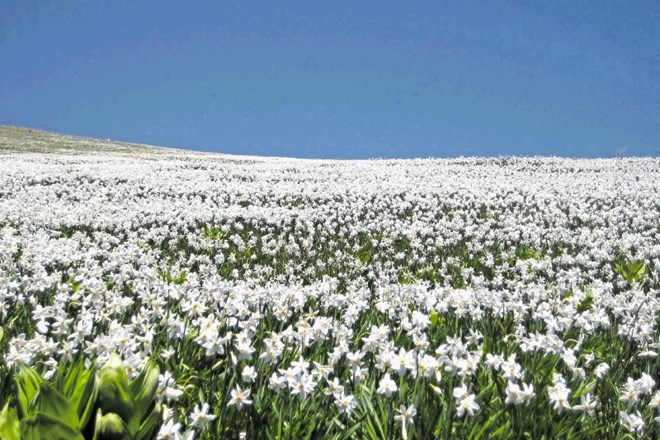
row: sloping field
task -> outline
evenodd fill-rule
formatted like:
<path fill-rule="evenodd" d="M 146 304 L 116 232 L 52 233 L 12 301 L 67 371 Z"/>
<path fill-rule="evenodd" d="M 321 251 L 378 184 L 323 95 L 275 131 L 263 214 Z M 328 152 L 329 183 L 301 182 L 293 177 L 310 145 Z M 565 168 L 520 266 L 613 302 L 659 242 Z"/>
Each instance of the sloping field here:
<path fill-rule="evenodd" d="M 0 126 L 0 154 L 17 153 L 17 152 L 26 153 L 71 154 L 83 154 L 120 153 L 133 154 L 147 151 L 156 155 L 161 149 L 137 145 L 77 137 L 56 134 L 39 130 L 19 127 Z"/>
<path fill-rule="evenodd" d="M 0 435 L 33 434 L 45 426 L 82 438 L 100 437 L 113 429 L 136 438 L 191 436 L 198 438 L 452 438 L 657 438 L 660 434 L 659 350 L 660 274 L 660 159 L 471 158 L 430 160 L 326 161 L 226 156 L 67 137 L 5 126 L 0 129 L 0 367 Z"/>

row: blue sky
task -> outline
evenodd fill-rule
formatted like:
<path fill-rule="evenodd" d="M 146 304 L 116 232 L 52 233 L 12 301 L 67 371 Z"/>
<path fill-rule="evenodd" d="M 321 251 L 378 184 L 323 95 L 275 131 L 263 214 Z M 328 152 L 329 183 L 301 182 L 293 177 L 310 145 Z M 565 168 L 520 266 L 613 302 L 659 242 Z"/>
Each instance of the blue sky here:
<path fill-rule="evenodd" d="M 449 2 L 437 1 L 284 1 L 244 2 L 220 0 L 187 2 L 118 0 L 97 2 L 6 0 L 0 3 L 0 124 L 24 126 L 75 135 L 237 154 L 330 158 L 417 157 L 536 155 L 603 157 L 660 154 L 660 11 L 659 1 L 593 1 Z"/>

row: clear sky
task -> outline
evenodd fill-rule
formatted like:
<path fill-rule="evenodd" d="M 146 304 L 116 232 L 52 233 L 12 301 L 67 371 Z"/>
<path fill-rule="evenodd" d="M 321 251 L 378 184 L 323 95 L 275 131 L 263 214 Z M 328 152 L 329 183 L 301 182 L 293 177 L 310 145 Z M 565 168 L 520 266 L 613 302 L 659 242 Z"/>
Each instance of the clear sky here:
<path fill-rule="evenodd" d="M 377 1 L 122 1 L 51 1 L 3 0 L 0 4 L 0 125 L 16 125 L 91 137 L 237 154 L 330 158 L 417 157 L 528 155 L 587 156 L 660 155 L 660 4 L 657 0 L 615 1 Z"/>

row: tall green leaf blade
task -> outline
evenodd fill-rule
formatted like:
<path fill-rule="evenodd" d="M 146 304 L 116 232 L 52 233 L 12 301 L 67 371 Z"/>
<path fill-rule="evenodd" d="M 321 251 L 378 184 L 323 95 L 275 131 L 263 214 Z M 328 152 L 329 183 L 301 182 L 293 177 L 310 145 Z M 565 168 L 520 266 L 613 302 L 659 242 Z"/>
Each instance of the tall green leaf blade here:
<path fill-rule="evenodd" d="M 0 439 L 5 440 L 20 440 L 20 435 L 19 422 L 17 412 L 15 408 L 9 407 L 9 403 L 8 401 L 0 414 Z"/>
<path fill-rule="evenodd" d="M 72 428 L 61 421 L 45 414 L 39 413 L 23 419 L 20 423 L 20 435 L 22 440 L 84 440 L 83 435 L 77 430 Z"/>
<path fill-rule="evenodd" d="M 476 423 L 470 433 L 470 438 L 477 440 L 481 439 L 488 431 L 493 423 L 503 414 L 502 409 L 490 417 L 486 422 L 481 425 Z M 479 430 L 477 433 L 477 428 Z"/>
<path fill-rule="evenodd" d="M 366 419 L 365 422 L 365 428 L 371 432 L 371 438 L 387 438 L 386 434 L 386 430 L 381 419 L 382 413 L 375 410 L 372 401 L 372 397 L 370 392 L 367 392 L 364 387 L 365 392 L 361 394 L 359 402 L 364 410 Z"/>
<path fill-rule="evenodd" d="M 148 440 L 152 438 L 158 427 L 159 423 L 161 419 L 162 411 L 162 407 L 160 403 L 156 403 L 156 404 L 152 410 L 142 423 L 138 431 L 135 435 L 135 440 Z"/>
<path fill-rule="evenodd" d="M 52 379 L 53 386 L 67 397 L 68 397 L 65 390 L 66 386 L 65 387 L 66 379 L 66 369 L 62 367 L 60 363 L 57 370 L 55 373 L 54 379 Z"/>
<path fill-rule="evenodd" d="M 84 376 L 86 371 L 83 364 L 83 359 L 81 356 L 74 364 L 66 368 L 66 373 L 64 381 L 63 388 L 58 388 L 67 398 L 71 398 L 75 393 L 79 383 Z M 60 367 L 61 370 L 64 369 Z"/>
<path fill-rule="evenodd" d="M 85 427 L 90 419 L 96 403 L 98 392 L 98 387 L 97 378 L 95 372 L 91 370 L 87 370 L 78 388 L 75 393 L 72 402 L 75 406 L 80 420 L 80 427 L 81 429 Z M 84 387 L 80 385 L 84 382 Z"/>
<path fill-rule="evenodd" d="M 585 298 L 577 305 L 576 310 L 579 314 L 580 313 L 584 312 L 592 308 L 594 301 L 593 295 L 589 292 L 585 295 Z"/>
<path fill-rule="evenodd" d="M 437 326 L 439 318 L 439 315 L 437 311 L 436 310 L 432 310 L 429 315 L 430 325 L 431 329 L 435 328 Z"/>
<path fill-rule="evenodd" d="M 17 386 L 18 407 L 20 419 L 30 415 L 29 410 L 30 403 L 33 399 L 38 390 L 40 385 L 44 380 L 35 370 L 27 366 L 20 366 L 18 374 L 15 377 L 15 382 Z"/>
<path fill-rule="evenodd" d="M 76 408 L 72 406 L 63 394 L 56 390 L 53 386 L 46 382 L 43 382 L 30 404 L 29 410 L 30 414 L 42 414 L 50 416 L 60 421 L 70 427 L 76 429 L 79 427 L 79 420 Z"/>
<path fill-rule="evenodd" d="M 135 415 L 140 423 L 148 411 L 153 405 L 158 385 L 160 371 L 157 365 L 153 362 L 149 360 L 135 379 L 129 385 L 132 398 L 135 405 Z"/>

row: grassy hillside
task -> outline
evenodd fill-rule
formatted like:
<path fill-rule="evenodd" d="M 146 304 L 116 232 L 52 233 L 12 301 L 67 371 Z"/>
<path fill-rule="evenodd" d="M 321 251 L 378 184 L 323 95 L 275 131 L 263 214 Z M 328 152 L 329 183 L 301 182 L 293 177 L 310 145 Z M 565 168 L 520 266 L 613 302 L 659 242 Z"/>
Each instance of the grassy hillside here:
<path fill-rule="evenodd" d="M 112 141 L 57 134 L 34 129 L 8 126 L 0 126 L 0 154 L 19 152 L 65 154 L 124 153 L 158 153 L 171 152 L 171 150 L 143 145 L 131 144 Z"/>

